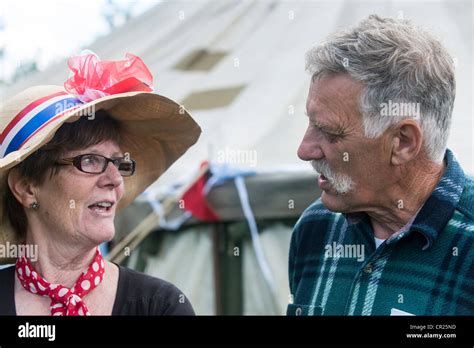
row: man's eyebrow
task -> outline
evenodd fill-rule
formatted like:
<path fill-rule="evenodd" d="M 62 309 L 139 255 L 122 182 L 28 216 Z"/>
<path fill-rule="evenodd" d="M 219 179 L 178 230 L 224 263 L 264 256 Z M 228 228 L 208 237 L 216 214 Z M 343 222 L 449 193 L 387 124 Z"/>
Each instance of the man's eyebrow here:
<path fill-rule="evenodd" d="M 319 128 L 326 132 L 331 133 L 337 134 L 341 132 L 336 129 L 338 129 L 337 126 L 330 125 L 321 123 L 317 121 L 313 122 L 313 124 Z"/>
<path fill-rule="evenodd" d="M 323 130 L 328 132 L 337 134 L 342 133 L 342 131 L 341 126 L 334 124 L 328 124 L 315 120 L 311 120 L 312 124 L 317 127 L 322 129 Z"/>
<path fill-rule="evenodd" d="M 345 129 L 342 125 L 333 123 L 333 124 L 329 123 L 325 123 L 318 121 L 313 118 L 319 113 L 315 112 L 311 112 L 311 114 L 309 114 L 307 110 L 308 109 L 304 110 L 305 115 L 309 118 L 311 123 L 316 127 L 320 128 L 327 133 L 333 134 L 336 135 L 342 135 L 345 133 Z"/>

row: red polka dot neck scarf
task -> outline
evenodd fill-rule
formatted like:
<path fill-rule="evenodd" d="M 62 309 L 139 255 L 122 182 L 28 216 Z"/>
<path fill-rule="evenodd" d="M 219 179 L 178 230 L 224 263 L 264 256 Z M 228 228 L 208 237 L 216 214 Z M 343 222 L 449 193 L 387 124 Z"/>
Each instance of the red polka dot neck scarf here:
<path fill-rule="evenodd" d="M 82 298 L 97 286 L 99 285 L 103 278 L 104 272 L 104 260 L 98 248 L 94 259 L 86 271 L 82 273 L 76 282 L 73 288 L 70 289 L 59 284 L 52 284 L 47 281 L 38 274 L 33 266 L 25 256 L 17 259 L 16 266 L 16 274 L 23 288 L 32 293 L 44 296 L 49 296 L 51 299 L 51 314 L 54 316 L 78 316 L 90 315 L 89 311 Z"/>

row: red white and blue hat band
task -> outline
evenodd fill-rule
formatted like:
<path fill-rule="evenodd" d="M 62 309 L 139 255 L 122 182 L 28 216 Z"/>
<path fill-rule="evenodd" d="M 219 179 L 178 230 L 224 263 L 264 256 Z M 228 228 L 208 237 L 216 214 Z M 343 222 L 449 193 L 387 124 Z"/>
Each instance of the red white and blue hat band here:
<path fill-rule="evenodd" d="M 0 136 L 0 158 L 3 158 L 10 153 L 18 150 L 35 134 L 43 128 L 64 114 L 84 104 L 75 96 L 62 91 L 39 99 L 31 103 L 19 112 L 7 126 Z"/>

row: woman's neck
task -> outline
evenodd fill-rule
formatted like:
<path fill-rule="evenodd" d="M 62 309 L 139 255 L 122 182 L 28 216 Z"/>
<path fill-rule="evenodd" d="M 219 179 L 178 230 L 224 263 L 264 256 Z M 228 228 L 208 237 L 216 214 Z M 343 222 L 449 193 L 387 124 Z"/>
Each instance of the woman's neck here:
<path fill-rule="evenodd" d="M 82 272 L 86 270 L 94 258 L 96 251 L 96 247 L 91 245 L 87 247 L 73 243 L 63 244 L 57 241 L 48 240 L 36 237 L 35 239 L 32 234 L 28 233 L 26 242 L 29 244 L 38 245 L 39 255 L 37 261 L 32 263 L 36 270 L 44 279 L 53 284 L 60 284 L 69 288 L 73 287 Z"/>

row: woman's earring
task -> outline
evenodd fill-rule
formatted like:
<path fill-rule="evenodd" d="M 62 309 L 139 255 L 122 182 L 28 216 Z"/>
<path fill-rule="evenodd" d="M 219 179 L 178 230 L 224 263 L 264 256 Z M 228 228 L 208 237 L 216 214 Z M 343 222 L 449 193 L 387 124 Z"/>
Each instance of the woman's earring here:
<path fill-rule="evenodd" d="M 30 207 L 35 210 L 38 210 L 40 206 L 39 203 L 35 202 L 34 202 L 30 204 Z"/>

